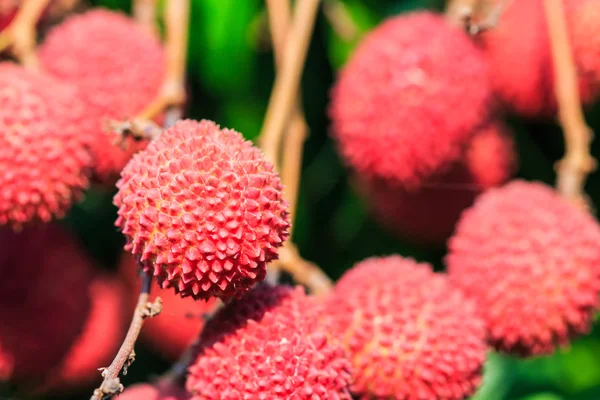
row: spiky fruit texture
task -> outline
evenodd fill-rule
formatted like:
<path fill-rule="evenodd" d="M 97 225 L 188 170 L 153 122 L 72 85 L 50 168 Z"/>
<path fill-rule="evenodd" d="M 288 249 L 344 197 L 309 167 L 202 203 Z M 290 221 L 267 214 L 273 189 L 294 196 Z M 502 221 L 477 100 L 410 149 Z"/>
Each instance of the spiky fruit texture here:
<path fill-rule="evenodd" d="M 144 328 L 140 334 L 140 339 L 166 359 L 173 361 L 178 360 L 185 350 L 199 335 L 204 325 L 204 315 L 214 311 L 218 303 L 214 298 L 207 301 L 195 301 L 190 297 L 184 298 L 174 293 L 172 289 L 163 289 L 157 286 L 152 292 L 161 298 L 164 312 L 162 312 L 160 318 L 147 319 L 144 324 Z M 131 254 L 124 253 L 121 259 L 119 269 L 127 288 L 128 300 L 132 311 L 135 307 L 141 287 L 141 281 L 135 259 Z"/>
<path fill-rule="evenodd" d="M 461 212 L 472 204 L 478 194 L 489 188 L 505 183 L 515 172 L 517 155 L 512 134 L 503 124 L 496 122 L 479 131 L 471 140 L 461 159 L 452 165 L 449 171 L 430 179 L 418 191 L 411 191 L 396 187 L 380 181 L 359 180 L 359 189 L 367 200 L 375 218 L 384 226 L 401 238 L 428 246 L 442 246 L 451 235 Z"/>
<path fill-rule="evenodd" d="M 503 105 L 509 110 L 530 118 L 551 116 L 556 112 L 557 105 L 554 93 L 554 78 L 551 48 L 543 1 L 539 0 L 513 1 L 502 11 L 501 17 L 495 26 L 478 36 L 478 41 L 484 50 L 492 72 L 491 77 L 493 87 Z M 575 62 L 579 78 L 579 90 L 582 101 L 587 104 L 595 98 L 600 88 L 600 70 L 596 61 L 600 52 L 597 36 L 598 6 L 595 1 L 575 0 L 567 0 L 565 4 L 567 22 L 574 54 Z M 581 6 L 587 2 L 591 7 Z M 496 7 L 500 1 L 494 0 Z"/>
<path fill-rule="evenodd" d="M 325 304 L 331 326 L 331 334 L 339 339 L 349 352 L 353 365 L 354 378 L 353 393 L 360 399 L 420 399 L 425 400 L 444 399 L 448 400 L 463 399 L 473 393 L 479 384 L 486 354 L 485 329 L 483 321 L 477 316 L 473 304 L 449 284 L 446 277 L 434 273 L 429 265 L 395 255 L 364 260 L 345 273 L 327 299 Z"/>
<path fill-rule="evenodd" d="M 165 54 L 160 42 L 151 34 L 132 19 L 121 13 L 100 9 L 95 9 L 82 14 L 71 17 L 50 32 L 39 50 L 40 62 L 47 71 L 58 78 L 68 81 L 79 87 L 84 101 L 88 104 L 90 114 L 96 115 L 96 134 L 92 149 L 96 159 L 95 178 L 103 183 L 113 184 L 122 169 L 133 154 L 145 146 L 147 142 L 136 142 L 129 138 L 123 147 L 115 144 L 112 136 L 105 132 L 108 119 L 120 120 L 134 117 L 148 105 L 158 93 L 164 76 Z"/>
<path fill-rule="evenodd" d="M 87 177 L 93 160 L 88 152 L 89 132 L 81 127 L 85 120 L 84 109 L 79 103 L 74 88 L 44 75 L 29 71 L 10 62 L 0 63 L 0 225 L 10 225 L 16 228 L 33 221 L 47 222 L 54 218 L 63 216 L 75 201 L 79 200 L 89 183 Z"/>
<path fill-rule="evenodd" d="M 143 384 L 137 384 L 127 388 L 123 394 L 117 396 L 117 400 L 187 400 L 191 397 L 187 393 L 184 388 L 179 387 L 175 384 L 165 379 L 153 384 L 141 383 Z"/>
<path fill-rule="evenodd" d="M 57 394 L 68 393 L 100 383 L 102 378 L 98 372 L 98 367 L 110 364 L 122 341 L 125 333 L 125 310 L 123 306 L 125 299 L 125 292 L 120 282 L 111 277 L 97 276 L 87 285 L 91 306 L 81 333 L 73 342 L 57 367 L 50 371 L 44 383 L 37 389 L 38 393 L 52 393 Z"/>
<path fill-rule="evenodd" d="M 589 330 L 600 292 L 600 227 L 593 218 L 543 184 L 514 181 L 501 188 L 493 189 L 481 195 L 472 207 L 462 215 L 454 235 L 449 242 L 449 252 L 446 260 L 451 280 L 479 304 L 487 325 L 491 342 L 497 349 L 526 356 L 550 353 L 559 345 L 565 345 L 574 334 L 580 334 Z"/>
<path fill-rule="evenodd" d="M 166 131 L 143 151 L 135 155 L 123 171 L 117 186 L 119 190 L 113 201 L 119 209 L 116 224 L 129 240 L 125 248 L 140 258 L 146 271 L 153 272 L 162 288 L 172 287 L 183 296 L 191 296 L 196 299 L 206 299 L 213 296 L 227 298 L 240 295 L 266 276 L 266 264 L 278 256 L 277 249 L 288 236 L 289 221 L 286 202 L 282 198 L 282 187 L 278 176 L 259 150 L 237 132 L 221 128 L 211 121 L 184 120 Z"/>
<path fill-rule="evenodd" d="M 361 175 L 371 178 L 388 180 L 395 184 L 412 188 L 419 187 L 423 181 L 460 157 L 462 149 L 473 134 L 488 118 L 491 94 L 486 65 L 482 55 L 466 34 L 446 23 L 442 17 L 429 12 L 418 12 L 390 18 L 368 34 L 344 68 L 332 92 L 330 111 L 333 135 L 337 140 L 341 154 L 348 165 Z"/>
<path fill-rule="evenodd" d="M 349 399 L 350 366 L 341 347 L 332 343 L 320 329 L 316 311 L 318 306 L 313 299 L 306 296 L 303 289 L 263 284 L 257 287 L 242 299 L 231 302 L 216 314 L 202 333 L 197 357 L 189 369 L 186 387 L 193 400 L 284 399 L 288 400 L 311 399 Z"/>
<path fill-rule="evenodd" d="M 69 350 L 74 339 L 80 335 L 90 308 L 87 286 L 93 272 L 90 260 L 72 236 L 57 225 L 47 224 L 39 227 L 26 229 L 18 234 L 7 228 L 0 230 L 0 241 L 3 245 L 0 268 L 0 321 L 11 321 L 0 325 L 0 347 L 10 354 L 13 364 L 10 380 L 14 382 L 30 382 L 39 380 L 60 363 L 61 359 Z"/>

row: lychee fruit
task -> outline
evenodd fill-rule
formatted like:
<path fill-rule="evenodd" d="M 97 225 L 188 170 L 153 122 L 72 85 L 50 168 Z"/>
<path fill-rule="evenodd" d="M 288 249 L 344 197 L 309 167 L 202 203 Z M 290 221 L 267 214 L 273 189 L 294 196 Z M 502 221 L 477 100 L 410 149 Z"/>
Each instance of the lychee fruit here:
<path fill-rule="evenodd" d="M 449 238 L 462 211 L 471 205 L 478 194 L 489 188 L 503 184 L 513 175 L 516 169 L 517 155 L 512 134 L 502 123 L 496 122 L 479 131 L 470 141 L 461 159 L 453 164 L 450 170 L 423 183 L 421 188 L 415 191 L 408 190 L 390 185 L 386 182 L 363 180 L 358 182 L 359 189 L 367 200 L 375 218 L 384 226 L 401 238 L 429 246 L 442 246 Z"/>
<path fill-rule="evenodd" d="M 88 314 L 81 334 L 75 339 L 57 367 L 50 371 L 43 384 L 37 389 L 36 393 L 48 393 L 61 394 L 70 393 L 80 389 L 100 383 L 102 379 L 98 371 L 99 367 L 109 365 L 117 351 L 125 335 L 125 319 L 126 313 L 123 305 L 126 299 L 124 289 L 120 282 L 111 277 L 97 276 L 88 285 L 89 298 L 91 299 L 91 307 Z"/>
<path fill-rule="evenodd" d="M 82 197 L 83 191 L 89 184 L 88 177 L 92 163 L 88 148 L 90 133 L 82 125 L 86 120 L 84 107 L 80 105 L 74 88 L 42 74 L 30 71 L 9 62 L 0 63 L 0 225 L 9 225 L 17 229 L 30 222 L 46 222 L 64 215 L 74 203 Z"/>
<path fill-rule="evenodd" d="M 540 183 L 531 183 L 518 180 L 482 194 L 471 208 L 464 212 L 457 225 L 456 232 L 449 242 L 449 251 L 446 261 L 451 281 L 479 304 L 488 328 L 490 341 L 497 349 L 525 356 L 551 353 L 557 346 L 566 345 L 573 336 L 589 331 L 600 292 L 600 227 L 593 217 L 557 194 L 552 188 Z"/>
<path fill-rule="evenodd" d="M 350 380 L 350 366 L 341 347 L 328 340 L 327 336 L 320 330 L 316 310 L 317 306 L 314 300 L 306 296 L 303 289 L 264 284 L 258 286 L 240 300 L 234 300 L 220 310 L 205 328 L 201 336 L 197 357 L 190 367 L 186 387 L 193 400 L 284 399 L 351 399 L 348 390 Z"/>
<path fill-rule="evenodd" d="M 163 81 L 165 69 L 165 54 L 159 40 L 129 17 L 122 13 L 101 9 L 94 9 L 83 14 L 72 16 L 51 31 L 39 49 L 39 55 L 42 66 L 52 75 L 76 85 L 81 91 L 83 99 L 88 106 L 90 114 L 96 117 L 96 134 L 92 149 L 96 160 L 95 171 L 95 179 L 102 183 L 113 185 L 132 154 L 146 146 L 146 141 L 137 142 L 129 137 L 122 145 L 115 143 L 114 136 L 106 132 L 108 120 L 121 120 L 134 117 L 146 107 L 157 95 Z"/>
<path fill-rule="evenodd" d="M 136 154 L 123 171 L 117 186 L 119 190 L 113 201 L 119 209 L 116 224 L 123 232 L 127 239 L 126 249 L 138 257 L 146 272 L 152 272 L 163 288 L 171 287 L 183 296 L 191 296 L 195 299 L 206 299 L 214 296 L 226 299 L 247 292 L 253 284 L 265 278 L 267 263 L 278 256 L 278 249 L 288 236 L 289 220 L 286 203 L 282 198 L 282 187 L 278 176 L 259 150 L 237 132 L 221 128 L 213 122 L 187 120 L 179 122 L 164 132 L 143 151 Z"/>
<path fill-rule="evenodd" d="M 0 321 L 11 321 L 0 325 L 0 346 L 12 361 L 12 372 L 9 379 L 16 383 L 34 382 L 43 379 L 54 367 L 58 366 L 64 355 L 68 353 L 75 338 L 80 336 L 90 309 L 90 299 L 87 291 L 89 282 L 93 274 L 93 267 L 88 257 L 72 235 L 56 224 L 48 224 L 33 228 L 29 228 L 17 233 L 8 228 L 0 229 L 0 242 L 4 243 L 0 264 Z"/>
<path fill-rule="evenodd" d="M 442 17 L 430 12 L 416 12 L 390 18 L 367 35 L 343 69 L 331 95 L 330 115 L 332 120 L 332 132 L 345 162 L 360 175 L 370 179 L 386 180 L 395 185 L 414 189 L 420 187 L 421 183 L 460 158 L 463 149 L 472 136 L 487 120 L 491 110 L 492 92 L 489 83 L 487 66 L 481 52 L 464 32 L 448 24 Z"/>
<path fill-rule="evenodd" d="M 7 27 L 12 21 L 18 10 L 19 2 L 18 0 L 0 0 L 0 31 Z"/>
<path fill-rule="evenodd" d="M 474 304 L 467 300 L 461 292 L 451 286 L 445 276 L 433 272 L 430 265 L 395 255 L 384 257 L 367 259 L 357 264 L 342 277 L 326 300 L 325 307 L 331 335 L 339 340 L 349 353 L 352 361 L 354 382 L 352 392 L 360 399 L 436 399 L 459 400 L 471 395 L 479 385 L 486 355 L 485 326 L 477 314 Z"/>
<path fill-rule="evenodd" d="M 194 301 L 191 297 L 182 298 L 171 289 L 163 289 L 159 287 L 152 287 L 152 293 L 162 299 L 163 309 L 159 318 L 147 319 L 140 334 L 140 340 L 155 350 L 166 359 L 172 361 L 177 361 L 186 349 L 199 335 L 204 325 L 205 315 L 213 313 L 219 303 L 212 298 L 205 302 Z M 141 280 L 138 274 L 138 269 L 134 257 L 128 253 L 124 253 L 121 258 L 119 269 L 127 288 L 128 300 L 131 311 L 136 307 L 141 286 Z"/>
<path fill-rule="evenodd" d="M 117 400 L 189 400 L 190 396 L 183 387 L 179 387 L 176 383 L 167 379 L 163 379 L 153 384 L 144 383 L 138 384 L 126 388 L 126 389 L 123 393 L 117 396 Z"/>

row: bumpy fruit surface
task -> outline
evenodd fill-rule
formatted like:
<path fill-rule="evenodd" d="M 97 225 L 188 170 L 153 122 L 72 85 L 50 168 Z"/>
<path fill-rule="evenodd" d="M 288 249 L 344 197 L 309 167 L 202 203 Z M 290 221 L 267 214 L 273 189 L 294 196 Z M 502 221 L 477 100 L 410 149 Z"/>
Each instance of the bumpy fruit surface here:
<path fill-rule="evenodd" d="M 163 289 L 159 287 L 154 287 L 151 292 L 161 298 L 164 311 L 159 318 L 147 319 L 140 334 L 140 339 L 166 359 L 174 362 L 178 360 L 185 350 L 199 335 L 204 325 L 204 319 L 205 315 L 214 311 L 218 303 L 214 298 L 207 301 L 194 301 L 191 297 L 182 298 L 171 289 Z M 127 287 L 129 310 L 134 310 L 137 303 L 141 286 L 141 282 L 134 256 L 124 252 L 120 262 L 120 272 Z"/>
<path fill-rule="evenodd" d="M 10 225 L 16 228 L 31 222 L 47 222 L 54 218 L 63 216 L 75 201 L 79 200 L 89 183 L 87 178 L 93 161 L 87 147 L 91 133 L 84 128 L 85 110 L 79 102 L 74 88 L 44 75 L 29 71 L 10 62 L 0 63 L 0 225 Z"/>
<path fill-rule="evenodd" d="M 123 171 L 113 203 L 119 208 L 116 224 L 129 240 L 125 248 L 139 257 L 146 271 L 153 272 L 162 288 L 171 287 L 184 296 L 205 299 L 214 296 L 225 298 L 240 295 L 266 276 L 266 264 L 278 256 L 277 249 L 288 236 L 289 220 L 279 178 L 270 163 L 266 162 L 261 152 L 237 132 L 227 129 L 220 129 L 214 122 L 186 120 L 167 130 L 143 151 L 136 154 Z"/>
<path fill-rule="evenodd" d="M 459 158 L 466 143 L 479 127 L 487 120 L 492 92 L 488 82 L 487 67 L 481 53 L 465 33 L 447 24 L 440 16 L 427 12 L 419 12 L 394 17 L 384 22 L 365 38 L 341 72 L 340 77 L 333 90 L 330 110 L 333 132 L 344 160 L 362 176 L 387 180 L 399 185 L 414 188 L 419 187 L 422 181 Z"/>
<path fill-rule="evenodd" d="M 102 379 L 98 371 L 99 366 L 109 365 L 117 351 L 125 334 L 125 292 L 120 282 L 112 278 L 100 276 L 95 278 L 88 285 L 89 298 L 91 299 L 91 306 L 81 333 L 73 342 L 69 350 L 63 357 L 59 365 L 48 373 L 45 382 L 37 389 L 37 393 L 65 394 L 94 385 L 100 384 Z"/>
<path fill-rule="evenodd" d="M 573 335 L 586 332 L 590 327 L 600 292 L 600 228 L 592 216 L 579 209 L 544 184 L 516 181 L 501 188 L 493 189 L 481 195 L 472 207 L 462 215 L 454 235 L 449 242 L 449 253 L 446 260 L 451 280 L 480 305 L 487 324 L 491 342 L 498 349 L 526 356 L 550 353 L 558 346 L 567 344 Z"/>
<path fill-rule="evenodd" d="M 306 296 L 302 288 L 293 289 L 285 286 L 274 287 L 266 284 L 258 286 L 243 298 L 230 303 L 211 320 L 202 333 L 198 356 L 189 369 L 186 387 L 194 400 L 283 399 L 350 399 L 348 388 L 350 382 L 349 363 L 342 348 L 330 341 L 319 329 L 315 301 Z"/>
<path fill-rule="evenodd" d="M 10 354 L 13 364 L 10 380 L 16 383 L 37 381 L 46 376 L 49 371 L 58 366 L 62 358 L 69 350 L 73 342 L 81 333 L 90 309 L 90 300 L 88 296 L 87 287 L 93 272 L 90 260 L 71 235 L 55 224 L 47 224 L 39 227 L 26 229 L 18 233 L 6 228 L 0 229 L 0 240 L 3 245 L 0 268 L 0 321 L 11 321 L 0 325 L 0 347 Z"/>
<path fill-rule="evenodd" d="M 394 399 L 398 400 L 421 399 L 463 399 L 473 393 L 479 384 L 486 353 L 485 326 L 482 320 L 477 317 L 474 305 L 448 283 L 447 278 L 432 271 L 430 265 L 397 256 L 365 259 L 347 272 L 340 280 L 326 301 L 332 335 L 340 340 L 349 353 L 352 361 L 354 377 L 353 393 L 360 399 Z"/>
<path fill-rule="evenodd" d="M 179 387 L 172 382 L 166 380 L 162 380 L 154 384 L 149 384 L 143 383 L 134 385 L 130 387 L 126 388 L 125 392 L 116 398 L 120 400 L 187 400 L 191 397 L 186 392 L 184 388 Z"/>
<path fill-rule="evenodd" d="M 512 134 L 505 126 L 499 123 L 493 123 L 478 132 L 471 140 L 461 159 L 452 165 L 449 171 L 426 181 L 421 189 L 412 191 L 390 185 L 383 181 L 363 180 L 359 182 L 361 192 L 369 201 L 369 205 L 376 219 L 391 231 L 404 239 L 430 246 L 442 246 L 452 233 L 461 212 L 472 204 L 478 194 L 489 188 L 505 183 L 515 172 L 517 155 Z"/>
<path fill-rule="evenodd" d="M 124 166 L 133 154 L 143 148 L 147 143 L 128 139 L 122 147 L 114 143 L 114 136 L 105 132 L 108 119 L 120 120 L 134 117 L 148 105 L 157 94 L 161 86 L 164 74 L 165 56 L 159 40 L 124 14 L 101 9 L 96 9 L 69 18 L 50 32 L 39 51 L 40 62 L 50 74 L 76 85 L 81 91 L 90 113 L 96 117 L 96 134 L 92 149 L 96 160 L 95 171 L 95 178 L 101 182 L 113 184 Z"/>

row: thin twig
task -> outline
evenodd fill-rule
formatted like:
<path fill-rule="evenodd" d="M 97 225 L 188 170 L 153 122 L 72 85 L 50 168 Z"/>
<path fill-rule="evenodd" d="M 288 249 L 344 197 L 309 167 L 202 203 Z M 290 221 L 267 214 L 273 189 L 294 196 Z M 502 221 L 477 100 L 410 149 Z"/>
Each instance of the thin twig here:
<path fill-rule="evenodd" d="M 161 299 L 157 297 L 153 303 L 148 302 L 152 281 L 152 276 L 149 272 L 142 275 L 142 286 L 138 300 L 132 319 L 131 323 L 125 338 L 118 352 L 113 361 L 108 368 L 102 369 L 102 376 L 104 379 L 100 386 L 95 390 L 90 400 L 104 400 L 109 399 L 123 391 L 123 385 L 120 383 L 119 376 L 122 370 L 124 376 L 127 372 L 127 369 L 135 359 L 134 347 L 144 322 L 145 318 L 157 316 L 162 311 L 162 303 Z"/>
<path fill-rule="evenodd" d="M 169 0 L 166 4 L 166 10 L 164 19 L 166 28 L 166 41 L 165 45 L 167 65 L 163 84 L 158 94 L 143 111 L 138 114 L 137 119 L 151 120 L 171 106 L 180 106 L 185 103 L 186 98 L 185 83 L 185 76 L 190 14 L 190 0 Z"/>
<path fill-rule="evenodd" d="M 260 143 L 267 159 L 273 162 L 277 162 L 277 156 L 281 143 L 282 136 L 287 122 L 293 111 L 296 100 L 300 80 L 307 53 L 308 48 L 314 25 L 320 0 L 297 0 L 292 24 L 286 36 L 286 44 L 280 71 L 276 77 L 260 138 Z"/>
<path fill-rule="evenodd" d="M 159 31 L 158 27 L 156 23 L 156 10 L 157 0 L 134 0 L 132 13 L 135 20 L 139 23 L 151 33 L 157 36 L 159 35 Z"/>
<path fill-rule="evenodd" d="M 360 35 L 360 31 L 343 1 L 339 0 L 324 0 L 323 9 L 324 14 L 335 33 L 346 42 L 351 42 L 357 39 Z"/>
<path fill-rule="evenodd" d="M 563 1 L 559 0 L 544 0 L 549 35 L 551 43 L 555 82 L 554 88 L 558 106 L 558 117 L 563 130 L 565 142 L 565 155 L 557 164 L 557 175 L 556 188 L 563 196 L 581 205 L 587 205 L 584 187 L 587 176 L 596 168 L 596 161 L 590 153 L 590 146 L 593 136 L 592 130 L 587 126 L 582 109 L 578 88 L 577 73 L 568 34 Z"/>
<path fill-rule="evenodd" d="M 467 26 L 469 26 L 479 4 L 483 0 L 449 0 L 446 10 L 446 19 L 452 24 L 466 29 Z"/>
<path fill-rule="evenodd" d="M 279 261 L 283 269 L 289 273 L 295 281 L 304 285 L 308 288 L 313 295 L 320 295 L 329 292 L 333 285 L 331 280 L 317 265 L 302 258 L 297 249 L 291 242 L 287 242 L 282 249 L 280 249 Z"/>
<path fill-rule="evenodd" d="M 28 68 L 37 69 L 39 66 L 36 50 L 36 25 L 42 14 L 50 2 L 50 0 L 25 0 L 12 21 L 0 34 L 0 52 L 9 48 L 14 56 L 18 58 L 22 65 Z"/>

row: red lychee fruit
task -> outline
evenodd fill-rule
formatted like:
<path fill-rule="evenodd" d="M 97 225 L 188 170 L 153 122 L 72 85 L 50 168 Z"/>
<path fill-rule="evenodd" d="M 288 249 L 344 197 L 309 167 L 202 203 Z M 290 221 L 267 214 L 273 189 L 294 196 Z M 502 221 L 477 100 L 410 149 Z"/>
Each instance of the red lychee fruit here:
<path fill-rule="evenodd" d="M 554 91 L 554 76 L 551 46 L 543 1 L 539 0 L 513 1 L 504 8 L 497 24 L 477 37 L 477 41 L 484 50 L 492 72 L 491 77 L 493 88 L 501 102 L 509 111 L 531 118 L 552 116 L 556 112 L 557 106 Z M 581 5 L 585 0 L 567 0 L 565 4 L 567 23 L 570 34 L 574 57 L 579 79 L 579 91 L 583 103 L 588 104 L 594 100 L 600 89 L 600 71 L 595 60 L 600 53 L 597 37 L 598 6 L 594 1 L 590 1 L 590 8 Z M 495 0 L 496 6 L 501 2 Z"/>
<path fill-rule="evenodd" d="M 436 399 L 459 400 L 471 395 L 479 385 L 486 354 L 485 325 L 477 315 L 474 304 L 465 299 L 461 292 L 452 287 L 445 276 L 433 272 L 430 265 L 398 256 L 365 259 L 344 274 L 326 300 L 325 306 L 332 336 L 338 338 L 350 354 L 353 366 L 354 381 L 352 392 L 360 399 Z"/>
<path fill-rule="evenodd" d="M 448 172 L 424 182 L 421 189 L 413 191 L 391 186 L 385 182 L 377 181 L 359 180 L 359 189 L 367 200 L 375 217 L 379 222 L 401 238 L 429 246 L 442 246 L 449 238 L 462 211 L 471 205 L 478 194 L 487 189 L 504 183 L 515 173 L 517 156 L 512 133 L 503 124 L 496 122 L 481 130 L 472 138 L 462 158 L 451 166 Z"/>
<path fill-rule="evenodd" d="M 384 22 L 365 38 L 342 71 L 332 93 L 330 112 L 333 133 L 344 161 L 360 175 L 372 179 L 383 179 L 397 185 L 415 189 L 425 180 L 459 158 L 465 145 L 478 128 L 487 121 L 491 106 L 492 93 L 488 80 L 487 67 L 482 54 L 464 32 L 447 24 L 442 17 L 429 12 L 418 12 L 394 17 Z"/>
<path fill-rule="evenodd" d="M 164 379 L 154 384 L 145 383 L 137 384 L 127 388 L 122 394 L 117 396 L 118 400 L 190 400 L 190 395 L 186 392 L 184 388 L 177 386 L 177 384 L 166 379 Z"/>
<path fill-rule="evenodd" d="M 0 0 L 0 31 L 7 27 L 12 21 L 18 9 L 19 4 L 19 0 Z"/>
<path fill-rule="evenodd" d="M 204 325 L 204 315 L 213 312 L 218 304 L 213 298 L 205 302 L 194 301 L 191 297 L 184 298 L 174 293 L 172 289 L 163 289 L 159 287 L 153 287 L 151 292 L 162 299 L 163 309 L 159 318 L 147 319 L 140 334 L 140 339 L 165 358 L 171 361 L 177 361 L 185 350 L 199 335 Z M 127 288 L 128 300 L 132 311 L 135 307 L 141 287 L 141 280 L 137 273 L 138 269 L 134 257 L 130 254 L 124 253 L 121 258 L 119 269 Z"/>
<path fill-rule="evenodd" d="M 257 287 L 241 299 L 232 301 L 216 314 L 202 333 L 197 357 L 190 367 L 186 387 L 194 400 L 285 399 L 349 399 L 350 366 L 341 347 L 328 340 L 318 323 L 316 302 L 305 295 L 303 289 L 284 286 L 275 287 L 265 284 Z"/>
<path fill-rule="evenodd" d="M 17 229 L 29 222 L 47 222 L 54 218 L 61 217 L 69 210 L 72 204 L 81 198 L 83 191 L 88 185 L 88 175 L 93 162 L 87 147 L 90 137 L 89 132 L 81 127 L 85 119 L 84 108 L 80 105 L 73 87 L 41 74 L 29 71 L 12 63 L 0 63 L 0 225 L 8 224 Z"/>
<path fill-rule="evenodd" d="M 81 91 L 90 113 L 96 116 L 96 134 L 92 149 L 96 160 L 95 173 L 96 180 L 108 184 L 114 184 L 120 172 L 132 155 L 147 145 L 145 141 L 137 142 L 129 138 L 122 147 L 114 142 L 114 136 L 106 132 L 108 119 L 121 120 L 134 117 L 148 105 L 157 95 L 163 80 L 165 68 L 165 54 L 159 40 L 125 14 L 101 9 L 94 9 L 83 14 L 72 16 L 50 32 L 39 50 L 40 63 L 50 74 L 76 85 Z"/>
<path fill-rule="evenodd" d="M 449 252 L 446 260 L 451 280 L 479 304 L 488 328 L 490 341 L 497 349 L 525 356 L 551 353 L 558 345 L 566 345 L 572 336 L 586 332 L 590 327 L 594 311 L 597 307 L 600 288 L 600 227 L 593 217 L 561 197 L 551 188 L 540 183 L 515 181 L 500 188 L 492 189 L 480 196 L 472 207 L 461 216 L 455 233 L 449 242 Z"/>
<path fill-rule="evenodd" d="M 280 181 L 271 164 L 265 160 L 260 150 L 234 130 L 220 129 L 214 122 L 185 120 L 165 131 L 143 151 L 136 154 L 122 172 L 114 202 L 119 209 L 116 224 L 123 232 L 127 239 L 126 249 L 140 258 L 145 270 L 154 274 L 162 288 L 172 287 L 183 296 L 191 296 L 195 299 L 206 299 L 213 296 L 227 298 L 240 295 L 266 276 L 266 264 L 277 257 L 279 247 L 288 236 L 289 219 Z"/>
<path fill-rule="evenodd" d="M 73 342 L 81 333 L 90 309 L 90 301 L 87 289 L 93 270 L 89 259 L 74 237 L 57 225 L 48 224 L 33 228 L 29 228 L 17 233 L 7 228 L 0 230 L 0 240 L 3 244 L 3 254 L 0 258 L 0 321 L 11 321 L 0 325 L 0 346 L 12 359 L 13 366 L 10 380 L 16 383 L 29 383 L 41 380 L 50 371 L 59 364 L 63 356 L 69 351 Z"/>
<path fill-rule="evenodd" d="M 91 301 L 91 306 L 81 333 L 73 342 L 68 351 L 63 357 L 58 367 L 51 370 L 43 384 L 37 389 L 37 393 L 70 393 L 80 389 L 100 383 L 102 379 L 97 368 L 110 364 L 120 345 L 125 335 L 125 319 L 126 313 L 123 305 L 126 299 L 124 289 L 120 282 L 110 277 L 98 276 L 88 284 L 89 297 Z"/>

